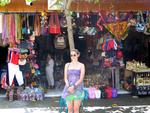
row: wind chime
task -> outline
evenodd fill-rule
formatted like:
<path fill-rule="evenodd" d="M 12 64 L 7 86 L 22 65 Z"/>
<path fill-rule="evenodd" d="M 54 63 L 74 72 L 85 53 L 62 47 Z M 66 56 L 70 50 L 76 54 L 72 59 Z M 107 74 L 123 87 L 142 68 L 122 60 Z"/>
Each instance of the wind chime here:
<path fill-rule="evenodd" d="M 40 16 L 41 20 L 41 27 L 48 27 L 48 23 L 47 19 L 48 21 L 47 12 L 43 11 L 41 13 L 41 18 Z"/>

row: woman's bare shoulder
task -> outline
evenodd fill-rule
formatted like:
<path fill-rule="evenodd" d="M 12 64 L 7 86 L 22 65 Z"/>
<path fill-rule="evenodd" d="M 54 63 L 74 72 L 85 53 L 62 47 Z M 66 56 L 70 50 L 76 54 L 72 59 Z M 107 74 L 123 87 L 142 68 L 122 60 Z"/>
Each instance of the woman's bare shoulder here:
<path fill-rule="evenodd" d="M 79 65 L 82 67 L 84 67 L 84 64 L 80 62 L 79 61 Z"/>
<path fill-rule="evenodd" d="M 71 62 L 67 62 L 65 65 L 65 67 L 69 65 L 70 63 Z"/>

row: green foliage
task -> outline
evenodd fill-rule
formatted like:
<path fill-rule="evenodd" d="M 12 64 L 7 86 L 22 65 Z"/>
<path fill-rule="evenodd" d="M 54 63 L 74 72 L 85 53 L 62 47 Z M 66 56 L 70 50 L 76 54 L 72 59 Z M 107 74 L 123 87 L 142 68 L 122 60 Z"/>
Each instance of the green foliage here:
<path fill-rule="evenodd" d="M 90 3 L 99 4 L 101 0 L 85 0 Z"/>
<path fill-rule="evenodd" d="M 10 3 L 12 1 L 10 0 L 0 0 L 0 6 L 4 6 Z"/>

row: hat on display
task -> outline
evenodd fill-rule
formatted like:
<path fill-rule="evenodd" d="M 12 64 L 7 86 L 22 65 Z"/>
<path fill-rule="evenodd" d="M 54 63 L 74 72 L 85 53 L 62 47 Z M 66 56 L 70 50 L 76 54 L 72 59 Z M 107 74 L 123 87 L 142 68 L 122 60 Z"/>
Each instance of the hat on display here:
<path fill-rule="evenodd" d="M 103 53 L 102 51 L 101 56 L 104 57 L 106 56 L 104 51 Z"/>
<path fill-rule="evenodd" d="M 18 64 L 21 65 L 25 65 L 27 63 L 26 59 L 19 59 Z"/>
<path fill-rule="evenodd" d="M 33 66 L 35 69 L 39 69 L 39 65 L 38 64 L 34 64 Z"/>

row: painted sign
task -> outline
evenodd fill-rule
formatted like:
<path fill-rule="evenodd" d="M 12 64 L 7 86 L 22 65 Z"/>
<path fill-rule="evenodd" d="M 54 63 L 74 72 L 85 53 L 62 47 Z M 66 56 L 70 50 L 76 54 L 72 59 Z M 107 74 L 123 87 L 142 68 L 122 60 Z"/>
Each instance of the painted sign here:
<path fill-rule="evenodd" d="M 65 8 L 66 0 L 48 0 L 48 10 L 64 10 Z"/>

